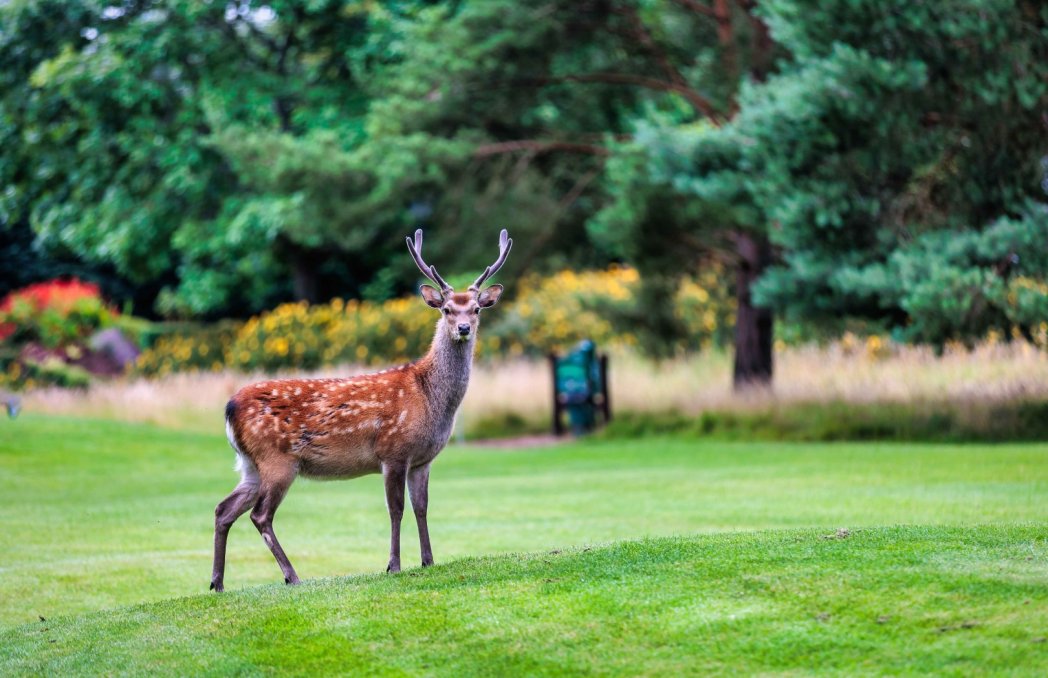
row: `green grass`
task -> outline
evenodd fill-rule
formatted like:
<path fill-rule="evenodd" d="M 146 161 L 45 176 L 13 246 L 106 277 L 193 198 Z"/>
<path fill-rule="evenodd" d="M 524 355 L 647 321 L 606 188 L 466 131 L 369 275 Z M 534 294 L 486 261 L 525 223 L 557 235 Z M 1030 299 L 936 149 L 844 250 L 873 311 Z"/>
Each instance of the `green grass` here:
<path fill-rule="evenodd" d="M 203 435 L 113 422 L 28 416 L 0 424 L 0 627 L 0 673 L 219 673 L 319 669 L 357 673 L 380 669 L 413 673 L 702 673 L 738 667 L 742 671 L 911 671 L 1045 673 L 1048 589 L 1048 444 L 970 445 L 878 443 L 740 443 L 666 438 L 590 441 L 521 452 L 450 447 L 433 468 L 430 522 L 438 568 L 339 579 L 318 579 L 380 571 L 385 565 L 389 526 L 378 476 L 337 483 L 297 482 L 277 517 L 276 530 L 300 575 L 312 581 L 297 589 L 255 585 L 279 581 L 279 570 L 246 517 L 231 532 L 225 596 L 207 595 L 214 505 L 235 485 L 231 452 L 221 434 Z M 405 517 L 404 566 L 418 563 L 413 521 Z M 852 530 L 846 539 L 823 539 L 840 526 Z M 102 613 L 93 611 L 151 601 L 165 602 Z M 615 544 L 643 537 L 671 537 Z"/>
<path fill-rule="evenodd" d="M 967 675 L 988 673 L 1042 675 L 1048 672 L 1048 586 L 1048 547 L 1044 528 L 899 528 L 860 528 L 841 540 L 813 530 L 739 533 L 626 542 L 594 549 L 460 560 L 425 571 L 313 581 L 295 589 L 275 584 L 221 596 L 201 595 L 69 619 L 51 619 L 0 632 L 4 674 L 111 674 L 219 675 L 268 673 L 371 675 L 661 675 L 790 672 Z"/>
<path fill-rule="evenodd" d="M 883 402 L 774 402 L 745 409 L 707 410 L 697 416 L 673 412 L 621 412 L 600 435 L 610 438 L 641 438 L 655 434 L 723 440 L 822 442 L 839 441 L 1008 442 L 1048 440 L 1048 401 L 1041 399 L 1019 399 L 997 400 L 985 398 L 949 401 Z M 487 431 L 498 432 L 496 421 L 487 423 Z M 526 427 L 519 421 L 517 429 Z"/>

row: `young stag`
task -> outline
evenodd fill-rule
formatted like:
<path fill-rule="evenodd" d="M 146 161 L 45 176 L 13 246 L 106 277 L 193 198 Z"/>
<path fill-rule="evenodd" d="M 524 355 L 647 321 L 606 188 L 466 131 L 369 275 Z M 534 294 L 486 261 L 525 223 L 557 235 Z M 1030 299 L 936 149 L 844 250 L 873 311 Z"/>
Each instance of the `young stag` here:
<path fill-rule="evenodd" d="M 416 230 L 414 240 L 407 238 L 408 249 L 418 267 L 437 287 L 422 285 L 420 291 L 425 303 L 441 312 L 429 352 L 417 361 L 377 373 L 342 379 L 293 379 L 262 382 L 245 387 L 234 395 L 226 406 L 226 433 L 236 454 L 241 480 L 231 494 L 216 506 L 212 589 L 222 592 L 227 536 L 231 525 L 250 508 L 251 519 L 274 556 L 288 585 L 300 581 L 273 532 L 273 516 L 296 476 L 320 478 L 350 478 L 382 472 L 392 532 L 387 572 L 400 571 L 400 526 L 404 508 L 404 488 L 407 483 L 419 532 L 422 566 L 433 564 L 427 521 L 429 466 L 449 440 L 457 410 L 467 389 L 481 309 L 495 305 L 504 289 L 496 284 L 481 290 L 483 283 L 502 267 L 513 244 L 505 229 L 501 231 L 498 257 L 464 293 L 456 293 L 421 256 L 422 230 Z"/>

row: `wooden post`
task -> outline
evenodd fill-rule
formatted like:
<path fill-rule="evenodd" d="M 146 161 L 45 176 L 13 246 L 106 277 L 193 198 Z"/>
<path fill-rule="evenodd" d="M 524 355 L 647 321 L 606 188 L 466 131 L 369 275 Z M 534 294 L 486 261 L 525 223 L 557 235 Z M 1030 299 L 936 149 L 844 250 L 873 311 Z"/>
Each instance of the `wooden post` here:
<path fill-rule="evenodd" d="M 609 359 L 607 354 L 601 354 L 599 358 L 599 365 L 602 393 L 602 401 L 601 405 L 603 413 L 604 423 L 606 425 L 610 422 L 611 418 L 610 395 L 610 389 L 608 379 L 608 363 Z"/>
<path fill-rule="evenodd" d="M 552 386 L 552 430 L 554 435 L 560 437 L 563 433 L 563 427 L 561 413 L 561 405 L 557 388 L 557 355 L 551 352 L 548 356 L 550 367 L 550 371 Z"/>

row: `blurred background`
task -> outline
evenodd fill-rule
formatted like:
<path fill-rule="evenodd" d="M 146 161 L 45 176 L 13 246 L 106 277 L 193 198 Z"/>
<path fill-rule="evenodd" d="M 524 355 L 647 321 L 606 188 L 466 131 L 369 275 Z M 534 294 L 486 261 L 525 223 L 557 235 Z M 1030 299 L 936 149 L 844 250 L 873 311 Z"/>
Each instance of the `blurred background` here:
<path fill-rule="evenodd" d="M 516 247 L 497 279 L 509 289 L 500 306 L 484 316 L 476 371 L 458 427 L 464 439 L 547 432 L 551 402 L 548 356 L 588 339 L 609 355 L 613 432 L 679 431 L 780 439 L 888 438 L 1043 439 L 1048 430 L 1048 8 L 1034 0 L 685 0 L 137 2 L 7 0 L 0 9 L 0 387 L 29 411 L 111 417 L 215 432 L 226 397 L 259 374 L 349 374 L 419 357 L 429 345 L 434 315 L 415 295 L 420 276 L 404 248 L 404 236 L 423 227 L 426 257 L 456 288 L 468 284 L 497 253 L 497 231 L 508 228 Z"/>

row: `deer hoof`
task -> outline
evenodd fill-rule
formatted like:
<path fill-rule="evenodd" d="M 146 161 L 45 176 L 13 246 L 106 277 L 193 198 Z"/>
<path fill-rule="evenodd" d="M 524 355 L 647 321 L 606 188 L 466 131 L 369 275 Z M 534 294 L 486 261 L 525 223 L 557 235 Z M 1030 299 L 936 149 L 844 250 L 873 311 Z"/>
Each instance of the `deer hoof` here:
<path fill-rule="evenodd" d="M 210 590 L 214 591 L 217 593 L 223 592 L 224 588 L 222 582 L 216 582 L 212 581 L 210 585 Z"/>

